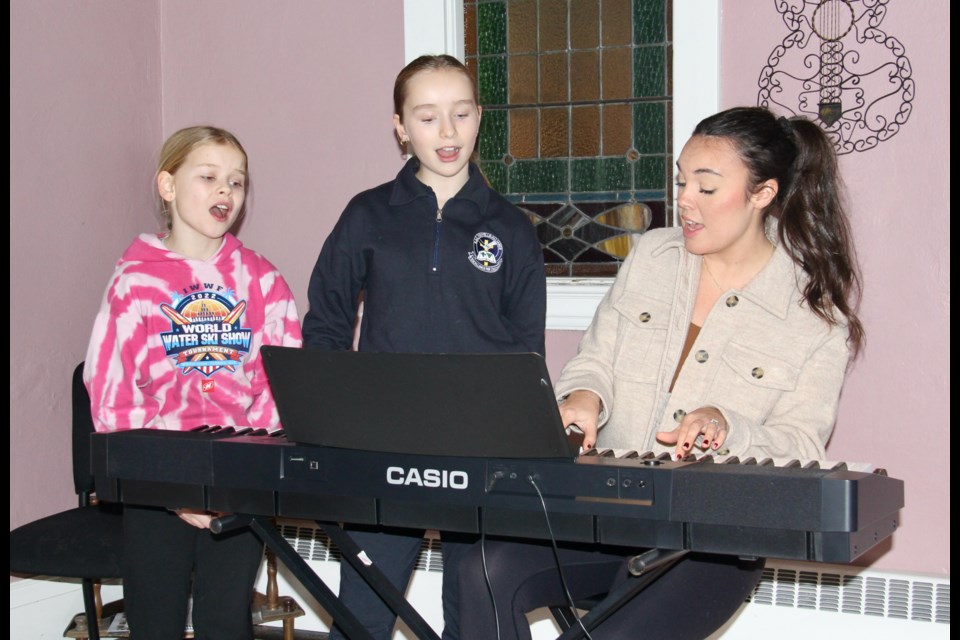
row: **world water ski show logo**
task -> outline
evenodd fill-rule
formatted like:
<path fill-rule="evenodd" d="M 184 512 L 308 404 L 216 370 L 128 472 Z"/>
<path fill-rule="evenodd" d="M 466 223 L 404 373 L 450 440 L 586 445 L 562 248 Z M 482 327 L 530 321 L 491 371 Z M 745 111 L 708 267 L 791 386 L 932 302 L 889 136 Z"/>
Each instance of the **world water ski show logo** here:
<path fill-rule="evenodd" d="M 222 369 L 233 372 L 250 350 L 252 330 L 241 328 L 240 323 L 246 307 L 246 301 L 234 302 L 228 297 L 217 293 L 206 291 L 191 294 L 181 298 L 174 294 L 173 305 L 161 304 L 160 309 L 171 321 L 171 332 L 160 333 L 167 356 L 173 359 L 184 375 L 197 371 L 208 377 Z"/>

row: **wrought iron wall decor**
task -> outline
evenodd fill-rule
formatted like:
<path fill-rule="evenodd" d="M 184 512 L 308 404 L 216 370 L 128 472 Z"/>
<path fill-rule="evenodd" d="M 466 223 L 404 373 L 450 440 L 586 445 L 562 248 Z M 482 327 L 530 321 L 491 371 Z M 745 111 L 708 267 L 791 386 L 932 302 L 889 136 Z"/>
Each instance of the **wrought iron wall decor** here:
<path fill-rule="evenodd" d="M 773 51 L 760 75 L 758 104 L 782 112 L 806 116 L 820 124 L 841 154 L 868 150 L 895 135 L 910 116 L 915 89 L 910 63 L 901 42 L 878 29 L 890 0 L 774 0 L 776 8 L 790 32 Z"/>

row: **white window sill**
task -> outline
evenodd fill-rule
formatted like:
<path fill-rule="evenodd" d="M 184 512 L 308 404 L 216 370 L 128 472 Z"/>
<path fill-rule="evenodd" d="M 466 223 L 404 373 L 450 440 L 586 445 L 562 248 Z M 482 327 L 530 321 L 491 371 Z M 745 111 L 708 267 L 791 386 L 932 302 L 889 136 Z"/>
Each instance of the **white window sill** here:
<path fill-rule="evenodd" d="M 601 300 L 613 282 L 614 278 L 570 278 L 552 277 L 547 279 L 547 307 L 546 330 L 584 330 L 588 327 Z"/>

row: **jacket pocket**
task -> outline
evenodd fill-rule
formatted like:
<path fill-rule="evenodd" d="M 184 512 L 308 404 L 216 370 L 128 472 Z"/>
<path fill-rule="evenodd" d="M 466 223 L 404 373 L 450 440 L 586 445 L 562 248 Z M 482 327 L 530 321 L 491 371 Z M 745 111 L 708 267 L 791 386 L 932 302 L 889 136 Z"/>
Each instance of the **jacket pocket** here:
<path fill-rule="evenodd" d="M 726 347 L 723 360 L 737 375 L 743 381 L 754 387 L 784 391 L 791 391 L 796 389 L 797 384 L 801 369 L 785 361 L 769 355 L 755 349 L 731 342 Z"/>
<path fill-rule="evenodd" d="M 665 346 L 670 314 L 670 305 L 654 299 L 634 297 L 628 301 L 617 302 L 613 305 L 620 315 L 619 329 L 613 366 L 615 378 L 619 381 L 654 383 L 659 375 L 659 366 Z"/>

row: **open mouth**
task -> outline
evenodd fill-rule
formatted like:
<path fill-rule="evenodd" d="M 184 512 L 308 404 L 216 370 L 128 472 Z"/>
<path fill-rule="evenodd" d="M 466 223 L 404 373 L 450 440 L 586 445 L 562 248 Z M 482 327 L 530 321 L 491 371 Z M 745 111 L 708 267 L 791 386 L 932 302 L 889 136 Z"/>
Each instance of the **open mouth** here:
<path fill-rule="evenodd" d="M 444 147 L 436 150 L 437 155 L 444 161 L 451 161 L 456 159 L 459 155 L 461 147 L 457 146 L 458 147 Z"/>
<path fill-rule="evenodd" d="M 225 204 L 217 204 L 210 208 L 210 213 L 217 221 L 221 222 L 225 222 L 229 218 L 230 210 L 231 210 L 229 206 Z"/>

